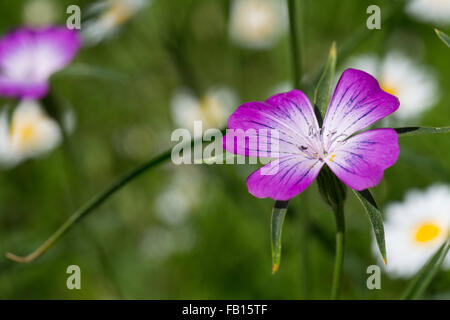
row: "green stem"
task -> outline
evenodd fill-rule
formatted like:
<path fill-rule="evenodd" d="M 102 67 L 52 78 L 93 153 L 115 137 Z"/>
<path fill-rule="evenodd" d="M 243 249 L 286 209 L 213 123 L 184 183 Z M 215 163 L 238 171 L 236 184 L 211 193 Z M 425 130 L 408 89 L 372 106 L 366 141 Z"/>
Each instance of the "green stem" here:
<path fill-rule="evenodd" d="M 302 273 L 301 277 L 303 285 L 303 299 L 310 299 L 313 295 L 313 287 L 312 282 L 313 276 L 313 272 L 311 268 L 311 257 L 309 253 L 309 229 L 310 225 L 309 208 L 309 194 L 308 190 L 304 190 L 302 198 L 302 209 L 300 213 L 300 220 L 302 231 L 300 237 L 300 241 L 302 253 Z"/>
<path fill-rule="evenodd" d="M 302 67 L 302 59 L 300 49 L 300 45 L 298 37 L 297 26 L 296 6 L 298 0 L 288 0 L 289 22 L 290 31 L 291 53 L 293 72 L 293 88 L 299 88 L 301 79 Z"/>
<path fill-rule="evenodd" d="M 78 210 L 52 235 L 38 248 L 33 252 L 26 256 L 20 256 L 10 253 L 6 254 L 7 258 L 17 262 L 26 263 L 33 261 L 47 251 L 74 223 L 81 221 L 80 220 L 84 217 L 98 207 L 116 192 L 126 185 L 129 182 L 143 173 L 147 170 L 163 162 L 171 157 L 171 150 L 169 150 L 130 171 L 130 172 L 121 177 L 105 190 L 96 195 L 87 203 Z"/>
<path fill-rule="evenodd" d="M 336 253 L 334 271 L 333 277 L 332 288 L 331 299 L 335 300 L 339 299 L 342 279 L 342 275 L 344 259 L 345 243 L 345 220 L 344 215 L 343 204 L 338 204 L 334 209 L 335 216 L 336 220 Z"/>

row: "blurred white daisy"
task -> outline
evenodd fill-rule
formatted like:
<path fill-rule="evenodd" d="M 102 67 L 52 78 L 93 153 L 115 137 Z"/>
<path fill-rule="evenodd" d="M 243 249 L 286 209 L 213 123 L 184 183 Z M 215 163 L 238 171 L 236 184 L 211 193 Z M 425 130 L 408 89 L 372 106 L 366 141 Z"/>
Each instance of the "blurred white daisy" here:
<path fill-rule="evenodd" d="M 446 25 L 450 24 L 450 0 L 411 0 L 406 4 L 406 9 L 407 13 L 418 20 L 426 22 L 435 24 Z"/>
<path fill-rule="evenodd" d="M 450 187 L 446 185 L 434 185 L 423 191 L 414 190 L 408 192 L 403 202 L 399 202 L 388 205 L 385 211 L 386 216 L 385 223 L 385 230 L 387 257 L 386 271 L 395 277 L 410 277 L 417 273 L 426 262 L 431 257 L 450 235 Z M 442 266 L 446 269 L 450 268 L 450 256 L 447 257 Z M 375 241 L 373 244 L 374 253 L 377 252 Z"/>
<path fill-rule="evenodd" d="M 185 223 L 189 217 L 189 213 L 197 206 L 201 203 L 201 188 L 203 179 L 200 171 L 191 166 L 190 168 L 186 167 L 182 170 L 180 169 L 171 179 L 169 183 L 163 191 L 156 197 L 156 214 L 160 220 L 168 225 L 176 225 Z"/>
<path fill-rule="evenodd" d="M 425 111 L 434 105 L 438 99 L 438 85 L 434 73 L 424 66 L 419 65 L 412 60 L 407 56 L 397 51 L 387 53 L 385 58 L 381 61 L 372 55 L 364 55 L 351 59 L 348 67 L 359 69 L 368 72 L 377 78 L 382 89 L 398 97 L 400 101 L 400 107 L 393 115 L 393 117 L 402 120 L 418 117 Z"/>
<path fill-rule="evenodd" d="M 93 4 L 88 10 L 90 15 L 92 14 L 96 16 L 88 20 L 83 24 L 81 29 L 83 38 L 85 44 L 92 45 L 99 42 L 115 33 L 124 23 L 128 21 L 144 7 L 152 2 L 152 0 L 103 0 Z"/>
<path fill-rule="evenodd" d="M 191 226 L 182 226 L 175 228 L 170 228 L 159 226 L 152 226 L 145 232 L 140 245 L 141 252 L 146 256 L 156 262 L 162 262 L 174 254 L 188 252 L 194 247 L 196 239 L 196 235 Z"/>
<path fill-rule="evenodd" d="M 194 93 L 187 89 L 179 89 L 174 95 L 171 102 L 171 107 L 172 117 L 176 125 L 194 132 L 194 121 L 201 121 L 203 131 L 210 128 L 215 128 L 219 129 L 225 126 L 228 118 L 236 106 L 237 99 L 235 94 L 230 88 L 223 87 L 209 89 L 204 96 L 200 99 L 195 96 Z"/>
<path fill-rule="evenodd" d="M 245 48 L 256 49 L 265 49 L 270 47 L 276 42 L 286 29 L 288 22 L 287 8 L 284 1 L 276 0 L 233 0 L 231 7 L 229 26 L 229 33 L 232 40 L 238 45 Z"/>
<path fill-rule="evenodd" d="M 5 109 L 0 116 L 0 163 L 5 167 L 11 167 L 28 158 L 39 156 L 48 152 L 60 144 L 62 137 L 61 131 L 56 121 L 47 116 L 39 104 L 39 103 L 33 100 L 22 100 L 13 113 L 10 122 L 7 113 Z"/>

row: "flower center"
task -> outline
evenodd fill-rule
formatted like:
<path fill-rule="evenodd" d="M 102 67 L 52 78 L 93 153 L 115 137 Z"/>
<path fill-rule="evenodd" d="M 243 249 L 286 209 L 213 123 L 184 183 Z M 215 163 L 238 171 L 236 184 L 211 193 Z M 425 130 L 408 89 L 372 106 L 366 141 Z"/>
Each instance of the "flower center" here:
<path fill-rule="evenodd" d="M 23 149 L 28 147 L 33 144 L 37 137 L 36 124 L 31 122 L 23 124 L 23 123 L 18 125 L 13 122 L 10 128 L 10 133 L 11 139 L 13 139 L 19 148 Z"/>
<path fill-rule="evenodd" d="M 207 96 L 200 101 L 199 106 L 200 111 L 205 122 L 207 127 L 214 127 L 221 126 L 222 119 L 224 118 L 223 110 L 220 102 L 217 98 Z"/>
<path fill-rule="evenodd" d="M 272 18 L 269 11 L 268 10 L 264 10 L 264 8 L 257 8 L 251 12 L 250 13 L 248 17 L 249 21 L 249 25 L 253 32 L 255 36 L 258 36 L 263 37 L 268 33 L 270 32 L 271 28 L 273 25 Z"/>
<path fill-rule="evenodd" d="M 426 222 L 419 225 L 416 230 L 414 236 L 415 241 L 419 243 L 426 243 L 431 241 L 435 239 L 441 233 L 441 229 L 437 224 L 433 223 Z"/>
<path fill-rule="evenodd" d="M 105 14 L 104 17 L 106 20 L 110 20 L 112 22 L 113 26 L 117 26 L 120 25 L 129 19 L 132 14 L 131 10 L 127 5 L 119 3 L 115 3 Z"/>
<path fill-rule="evenodd" d="M 36 130 L 34 125 L 32 124 L 28 124 L 21 128 L 21 129 L 19 133 L 20 138 L 19 140 L 21 145 L 23 146 L 31 144 L 35 139 L 36 137 Z"/>
<path fill-rule="evenodd" d="M 397 87 L 393 84 L 389 82 L 382 82 L 380 85 L 381 89 L 386 92 L 392 95 L 397 95 L 398 91 Z"/>

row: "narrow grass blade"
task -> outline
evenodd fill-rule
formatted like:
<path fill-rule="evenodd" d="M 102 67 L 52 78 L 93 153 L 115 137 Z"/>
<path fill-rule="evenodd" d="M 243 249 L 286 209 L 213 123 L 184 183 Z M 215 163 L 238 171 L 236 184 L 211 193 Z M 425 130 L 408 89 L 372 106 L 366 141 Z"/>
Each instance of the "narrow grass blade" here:
<path fill-rule="evenodd" d="M 383 221 L 382 215 L 372 195 L 368 189 L 361 191 L 357 191 L 353 190 L 357 197 L 361 202 L 369 216 L 370 221 L 374 232 L 379 250 L 385 264 L 387 263 L 386 254 L 385 237 Z"/>
<path fill-rule="evenodd" d="M 447 240 L 436 252 L 413 279 L 403 295 L 403 299 L 408 300 L 412 300 L 420 298 L 436 274 L 439 270 L 450 248 L 450 240 Z"/>
<path fill-rule="evenodd" d="M 297 6 L 299 3 L 295 0 L 288 0 L 287 3 L 288 7 L 289 19 L 291 50 L 292 61 L 293 77 L 292 79 L 293 83 L 293 88 L 299 88 L 301 79 L 302 71 L 302 60 L 300 43 L 298 35 L 298 28 L 297 21 L 298 23 L 297 14 Z"/>
<path fill-rule="evenodd" d="M 336 44 L 337 43 L 333 42 L 330 49 L 328 58 L 326 63 L 322 74 L 319 80 L 315 89 L 313 104 L 318 107 L 323 117 L 326 112 L 330 98 L 335 72 L 337 58 L 336 49 Z"/>
<path fill-rule="evenodd" d="M 449 47 L 450 47 L 450 36 L 449 36 L 443 32 L 437 29 L 434 29 L 438 37 Z"/>
<path fill-rule="evenodd" d="M 273 208 L 272 212 L 271 221 L 271 237 L 272 259 L 272 274 L 276 273 L 279 267 L 281 258 L 281 243 L 282 229 L 288 205 L 288 201 L 276 201 Z"/>
<path fill-rule="evenodd" d="M 39 257 L 52 247 L 60 238 L 78 222 L 96 209 L 119 190 L 144 173 L 171 159 L 172 151 L 171 149 L 154 157 L 131 170 L 120 178 L 118 179 L 105 189 L 94 196 L 88 202 L 69 217 L 66 222 L 59 227 L 41 246 L 27 256 L 21 256 L 11 253 L 6 254 L 7 258 L 16 262 L 24 263 L 28 263 L 33 261 Z M 186 142 L 186 145 L 194 146 L 195 140 L 193 139 L 190 141 Z M 226 129 L 221 129 L 222 133 L 224 133 Z"/>
<path fill-rule="evenodd" d="M 427 134 L 448 133 L 450 132 L 450 127 L 402 127 L 400 128 L 393 128 L 399 135 L 400 136 L 409 136 Z"/>

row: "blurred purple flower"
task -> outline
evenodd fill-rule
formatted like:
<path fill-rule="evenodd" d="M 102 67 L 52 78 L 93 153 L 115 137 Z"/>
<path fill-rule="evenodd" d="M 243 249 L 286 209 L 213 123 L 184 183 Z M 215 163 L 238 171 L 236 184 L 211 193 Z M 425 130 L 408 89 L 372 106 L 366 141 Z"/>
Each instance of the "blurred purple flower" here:
<path fill-rule="evenodd" d="M 55 27 L 41 28 L 37 29 L 24 27 L 15 30 L 7 34 L 0 39 L 0 95 L 9 97 L 20 98 L 40 98 L 46 95 L 49 89 L 49 78 L 55 72 L 63 68 L 70 63 L 80 47 L 81 43 L 79 36 L 75 30 L 70 30 L 63 26 L 59 27 Z"/>
<path fill-rule="evenodd" d="M 288 200 L 301 192 L 311 184 L 325 163 L 349 187 L 356 190 L 361 190 L 375 186 L 382 180 L 384 170 L 393 165 L 397 160 L 399 153 L 398 137 L 395 130 L 388 128 L 370 130 L 354 135 L 353 134 L 392 113 L 398 109 L 399 102 L 396 97 L 383 91 L 374 77 L 360 70 L 347 69 L 342 75 L 337 85 L 329 105 L 322 128 L 320 128 L 312 106 L 307 97 L 299 89 L 275 95 L 264 102 L 248 102 L 240 106 L 229 118 L 228 127 L 234 131 L 228 131 L 223 140 L 223 146 L 228 152 L 255 157 L 270 153 L 271 143 L 261 132 L 276 130 L 279 136 L 277 152 L 271 156 L 277 159 L 256 171 L 247 178 L 247 185 L 250 193 L 259 198 L 269 197 L 275 200 Z M 258 144 L 246 143 L 247 139 L 241 139 L 241 134 L 248 134 L 248 128 L 253 134 L 253 138 L 258 139 Z"/>

